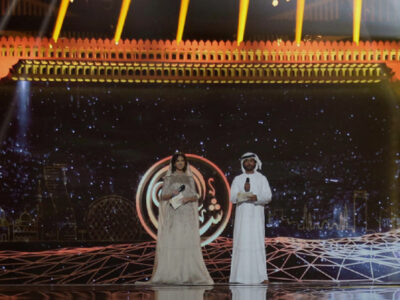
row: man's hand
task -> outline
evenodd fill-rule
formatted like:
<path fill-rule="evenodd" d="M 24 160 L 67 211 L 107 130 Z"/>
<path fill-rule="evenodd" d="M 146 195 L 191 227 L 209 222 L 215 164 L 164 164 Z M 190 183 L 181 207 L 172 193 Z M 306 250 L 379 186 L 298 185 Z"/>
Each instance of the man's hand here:
<path fill-rule="evenodd" d="M 248 201 L 250 202 L 254 202 L 258 200 L 257 197 L 257 195 L 251 195 L 253 196 L 249 196 Z"/>

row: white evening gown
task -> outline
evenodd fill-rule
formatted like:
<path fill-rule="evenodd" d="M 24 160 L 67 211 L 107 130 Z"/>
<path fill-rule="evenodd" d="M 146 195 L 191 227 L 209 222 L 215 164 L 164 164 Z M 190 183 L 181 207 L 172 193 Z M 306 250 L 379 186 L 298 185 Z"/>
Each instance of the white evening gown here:
<path fill-rule="evenodd" d="M 171 206 L 168 201 L 160 201 L 159 212 L 156 254 L 152 278 L 148 283 L 155 284 L 190 284 L 209 285 L 214 283 L 210 276 L 203 260 L 200 243 L 199 226 L 198 206 L 197 202 L 190 202 L 181 206 L 175 210 Z M 182 174 L 173 173 L 165 177 L 162 189 L 162 194 L 169 194 L 184 184 L 185 188 L 182 195 L 190 197 L 196 194 L 193 177 Z"/>

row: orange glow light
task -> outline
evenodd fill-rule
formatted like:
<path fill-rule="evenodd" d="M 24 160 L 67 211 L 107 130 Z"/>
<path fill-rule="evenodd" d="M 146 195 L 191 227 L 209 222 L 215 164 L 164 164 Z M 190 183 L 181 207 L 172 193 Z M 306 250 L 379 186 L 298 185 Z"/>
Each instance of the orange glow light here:
<path fill-rule="evenodd" d="M 116 30 L 114 38 L 115 44 L 119 44 L 118 43 L 121 37 L 122 32 L 125 22 L 130 4 L 131 0 L 123 0 L 121 7 L 120 13 Z"/>
<path fill-rule="evenodd" d="M 354 0 L 353 17 L 353 43 L 354 41 L 357 45 L 359 44 L 360 36 L 361 17 L 362 15 L 362 0 Z"/>
<path fill-rule="evenodd" d="M 177 33 L 176 40 L 178 44 L 182 39 L 185 23 L 188 9 L 189 3 L 190 0 L 181 0 L 180 12 L 179 16 L 179 20 Z"/>
<path fill-rule="evenodd" d="M 249 4 L 249 0 L 240 0 L 240 6 L 238 23 L 237 38 L 237 43 L 239 46 L 242 41 L 243 41 L 245 28 L 247 19 L 248 10 Z"/>
<path fill-rule="evenodd" d="M 170 160 L 172 156 L 169 156 L 160 160 L 147 170 L 145 174 L 143 175 L 138 187 L 136 197 L 136 209 L 140 222 L 146 231 L 153 239 L 157 240 L 157 234 L 146 222 L 145 218 L 154 218 L 156 221 L 156 216 L 151 216 L 151 210 L 147 210 L 148 216 L 146 217 L 142 212 L 141 205 L 143 205 L 141 202 L 141 194 L 144 190 L 146 185 L 145 180 L 157 169 L 162 172 L 166 172 L 168 168 L 168 165 L 160 169 L 160 165 L 161 166 Z M 230 198 L 230 186 L 224 174 L 220 168 L 212 162 L 205 158 L 201 156 L 193 154 L 186 154 L 186 157 L 201 161 L 212 167 L 219 175 L 223 181 L 225 188 L 228 193 L 227 197 L 228 207 L 222 222 L 220 226 L 212 235 L 208 236 L 201 242 L 201 246 L 204 246 L 215 240 L 223 231 L 227 225 L 231 215 L 232 211 L 232 204 L 229 200 Z M 148 191 L 146 192 L 148 196 L 152 195 L 152 191 Z M 156 175 L 151 181 L 159 179 Z M 148 208 L 149 204 L 150 203 L 146 202 L 146 208 Z M 202 235 L 200 227 L 199 231 Z M 192 171 L 196 171 L 193 168 Z M 204 185 L 206 183 L 201 183 Z"/>
<path fill-rule="evenodd" d="M 302 32 L 304 15 L 305 1 L 306 0 L 297 0 L 296 22 L 296 27 L 295 40 L 297 45 L 300 45 L 302 37 Z"/>
<path fill-rule="evenodd" d="M 54 41 L 57 42 L 57 40 L 61 31 L 61 29 L 68 7 L 70 0 L 62 0 L 59 10 L 55 26 L 53 31 L 53 35 L 52 36 Z"/>

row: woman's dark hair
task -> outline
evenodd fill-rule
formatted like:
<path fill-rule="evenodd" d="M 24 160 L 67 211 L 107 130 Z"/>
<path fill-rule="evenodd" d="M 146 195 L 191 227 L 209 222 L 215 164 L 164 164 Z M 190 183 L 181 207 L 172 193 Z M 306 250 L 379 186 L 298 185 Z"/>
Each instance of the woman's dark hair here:
<path fill-rule="evenodd" d="M 187 166 L 187 159 L 184 153 L 180 152 L 178 152 L 174 154 L 171 159 L 172 171 L 173 174 L 176 170 L 175 164 L 178 158 L 179 157 L 183 157 L 185 164 L 184 169 L 183 167 L 183 172 L 186 172 Z"/>

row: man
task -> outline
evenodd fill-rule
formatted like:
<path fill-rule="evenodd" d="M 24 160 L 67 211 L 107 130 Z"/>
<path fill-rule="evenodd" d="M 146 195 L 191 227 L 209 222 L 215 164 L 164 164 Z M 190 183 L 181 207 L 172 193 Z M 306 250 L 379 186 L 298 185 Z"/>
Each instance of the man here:
<path fill-rule="evenodd" d="M 236 205 L 236 212 L 233 239 L 233 252 L 231 265 L 230 282 L 235 283 L 253 284 L 268 283 L 266 267 L 265 234 L 265 225 L 264 206 L 270 202 L 272 196 L 269 184 L 265 176 L 258 172 L 261 168 L 261 162 L 257 155 L 253 153 L 246 153 L 240 158 L 243 174 L 235 177 L 232 183 L 230 201 Z"/>

